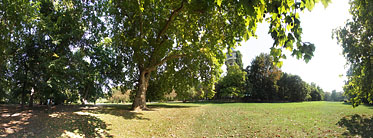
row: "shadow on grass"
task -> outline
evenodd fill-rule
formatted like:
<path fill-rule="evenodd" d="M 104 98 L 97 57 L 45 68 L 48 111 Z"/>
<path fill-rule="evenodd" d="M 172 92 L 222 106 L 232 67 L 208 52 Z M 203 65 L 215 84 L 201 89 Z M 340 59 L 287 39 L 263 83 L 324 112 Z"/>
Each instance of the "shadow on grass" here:
<path fill-rule="evenodd" d="M 159 103 L 161 104 L 157 104 L 147 105 L 149 109 L 150 107 L 150 112 L 152 109 L 165 108 L 188 108 L 197 107 L 199 106 L 194 106 L 180 105 L 165 104 Z"/>
<path fill-rule="evenodd" d="M 348 136 L 354 136 L 358 135 L 362 137 L 363 138 L 369 138 L 373 137 L 373 116 L 369 118 L 368 116 L 364 115 L 361 116 L 357 114 L 349 116 L 347 116 L 342 118 L 337 124 L 338 125 L 342 127 L 346 127 L 348 131 L 348 132 L 343 133 L 343 135 Z"/>
<path fill-rule="evenodd" d="M 115 104 L 105 104 L 99 106 L 100 108 L 96 110 L 92 110 L 88 111 L 91 113 L 98 114 L 109 114 L 111 115 L 123 117 L 125 119 L 147 120 L 151 120 L 148 118 L 142 117 L 143 113 L 141 112 L 137 112 L 131 111 L 131 105 Z M 167 108 L 185 108 L 198 107 L 196 106 L 190 106 L 176 105 L 172 105 L 159 103 L 157 104 L 151 104 L 146 106 L 150 109 L 149 111 L 155 111 L 156 109 Z M 148 112 L 147 111 L 143 111 L 146 112 Z"/>
<path fill-rule="evenodd" d="M 81 137 L 113 137 L 107 132 L 109 131 L 108 126 L 105 122 L 94 116 L 87 114 L 79 114 L 84 113 L 82 109 L 78 106 L 55 106 L 50 109 L 41 106 L 32 108 L 26 108 L 25 110 L 21 110 L 16 106 L 0 106 L 1 110 L 0 129 L 0 137 L 75 137 L 78 135 Z"/>

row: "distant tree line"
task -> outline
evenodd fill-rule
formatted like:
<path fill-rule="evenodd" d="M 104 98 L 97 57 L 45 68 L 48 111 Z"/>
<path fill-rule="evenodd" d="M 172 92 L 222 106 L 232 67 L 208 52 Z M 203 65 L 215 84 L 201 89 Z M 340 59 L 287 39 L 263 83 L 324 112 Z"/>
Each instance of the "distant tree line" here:
<path fill-rule="evenodd" d="M 216 93 L 214 99 L 218 100 L 221 99 L 231 99 L 247 101 L 258 102 L 287 102 L 310 101 L 318 101 L 325 100 L 325 93 L 323 89 L 318 86 L 314 83 L 309 84 L 302 80 L 300 76 L 296 75 L 289 74 L 281 71 L 279 67 L 274 64 L 273 59 L 270 55 L 262 53 L 253 60 L 250 65 L 245 68 L 247 69 L 241 69 L 238 65 L 228 66 L 227 73 L 216 85 Z"/>
<path fill-rule="evenodd" d="M 347 102 L 348 100 L 349 99 L 345 97 L 342 92 L 338 92 L 335 90 L 334 90 L 330 93 L 331 92 L 326 92 L 325 95 L 325 101 L 343 101 Z"/>

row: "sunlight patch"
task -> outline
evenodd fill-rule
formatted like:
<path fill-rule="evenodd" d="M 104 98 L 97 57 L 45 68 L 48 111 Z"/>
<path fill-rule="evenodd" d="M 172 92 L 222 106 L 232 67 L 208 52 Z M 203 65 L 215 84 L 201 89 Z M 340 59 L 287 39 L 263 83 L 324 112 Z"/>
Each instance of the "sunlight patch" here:
<path fill-rule="evenodd" d="M 63 134 L 62 133 L 61 137 L 76 138 L 84 138 L 84 135 L 82 134 L 77 134 L 73 132 L 67 131 L 65 130 Z"/>
<path fill-rule="evenodd" d="M 48 115 L 53 118 L 58 118 L 62 116 L 63 115 L 65 115 L 65 113 L 53 113 Z"/>
<path fill-rule="evenodd" d="M 12 115 L 10 116 L 12 117 L 16 117 L 21 115 L 21 113 L 16 113 Z"/>
<path fill-rule="evenodd" d="M 12 116 L 8 113 L 5 113 L 0 116 L 2 117 L 8 117 Z"/>
<path fill-rule="evenodd" d="M 78 111 L 80 112 L 74 112 L 75 114 L 82 115 L 86 115 L 93 116 L 97 117 L 98 115 L 92 113 L 84 112 Z"/>
<path fill-rule="evenodd" d="M 78 108 L 80 109 L 87 110 L 92 110 L 97 109 L 99 108 L 95 106 L 91 107 L 93 106 L 87 106 L 83 107 Z"/>

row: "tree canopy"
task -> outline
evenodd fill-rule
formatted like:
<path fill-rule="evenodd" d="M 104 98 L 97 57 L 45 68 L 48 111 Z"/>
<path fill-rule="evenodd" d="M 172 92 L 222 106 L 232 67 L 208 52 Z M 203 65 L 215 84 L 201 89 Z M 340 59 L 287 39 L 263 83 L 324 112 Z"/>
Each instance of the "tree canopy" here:
<path fill-rule="evenodd" d="M 81 99 L 88 98 L 88 94 L 95 97 L 100 94 L 100 90 L 106 80 L 106 73 L 109 69 L 102 68 L 105 66 L 109 66 L 111 62 L 106 62 L 103 60 L 98 63 L 95 57 L 106 56 L 103 51 L 108 51 L 100 43 L 103 38 L 102 31 L 104 28 L 103 23 L 99 18 L 101 11 L 95 3 L 79 1 L 50 1 L 46 0 L 36 1 L 10 1 L 6 0 L 1 2 L 0 16 L 1 24 L 1 40 L 0 45 L 1 53 L 1 70 L 2 88 L 0 91 L 9 95 L 8 99 L 13 100 L 17 102 L 18 96 L 21 95 L 22 106 L 26 101 L 27 96 L 31 107 L 36 97 L 40 103 L 52 98 L 54 102 L 61 103 L 72 95 L 71 92 L 79 92 Z"/>
<path fill-rule="evenodd" d="M 241 98 L 245 95 L 246 91 L 246 72 L 239 67 L 235 62 L 234 65 L 228 66 L 227 69 L 227 74 L 220 80 L 218 84 L 219 86 L 219 91 L 220 97 L 230 97 Z"/>
<path fill-rule="evenodd" d="M 130 80 L 136 84 L 137 91 L 133 105 L 133 109 L 146 109 L 145 99 L 149 81 L 152 76 L 158 76 L 164 78 L 170 78 L 172 81 L 167 86 L 169 90 L 174 89 L 178 92 L 182 92 L 186 90 L 184 86 L 191 85 L 195 86 L 202 82 L 211 92 L 215 83 L 220 73 L 220 67 L 223 63 L 225 54 L 222 50 L 232 48 L 239 44 L 242 40 L 246 40 L 252 37 L 256 37 L 255 33 L 258 22 L 266 21 L 270 23 L 270 34 L 275 41 L 271 53 L 276 61 L 285 56 L 281 53 L 281 49 L 286 48 L 292 51 L 299 58 L 304 58 L 307 62 L 311 57 L 315 47 L 309 43 L 303 43 L 301 39 L 302 30 L 300 26 L 299 16 L 299 12 L 306 8 L 311 10 L 317 0 L 306 0 L 298 2 L 277 0 L 266 1 L 260 0 L 248 1 L 228 1 L 224 0 L 190 1 L 118 1 L 113 0 L 109 5 L 110 9 L 109 12 L 110 22 L 113 26 L 112 30 L 113 44 L 123 55 L 123 61 L 127 61 L 125 75 Z M 328 0 L 322 0 L 323 4 L 327 6 Z M 296 47 L 292 47 L 295 42 Z"/>
<path fill-rule="evenodd" d="M 273 64 L 273 58 L 268 54 L 264 54 L 262 53 L 254 59 L 251 64 L 252 65 L 247 67 L 248 77 L 249 82 L 252 84 L 252 91 L 250 95 L 255 98 L 262 101 L 266 101 L 275 100 L 274 98 L 276 98 L 278 89 L 277 81 L 280 79 L 282 72 L 278 67 Z"/>
<path fill-rule="evenodd" d="M 1 92 L 20 94 L 24 104 L 26 96 L 30 98 L 29 104 L 33 104 L 32 97 L 36 95 L 39 99 L 70 95 L 65 92 L 78 94 L 81 100 L 95 100 L 102 92 L 102 87 L 107 86 L 112 82 L 119 84 L 136 91 L 132 109 L 137 110 L 146 109 L 146 95 L 150 80 L 158 83 L 152 83 L 161 86 L 163 91 L 170 92 L 182 93 L 191 88 L 203 88 L 204 96 L 213 97 L 214 93 L 213 88 L 221 73 L 220 68 L 224 62 L 225 56 L 224 50 L 233 48 L 239 45 L 241 41 L 255 37 L 257 24 L 264 21 L 269 23 L 269 33 L 275 41 L 270 51 L 274 61 L 281 65 L 280 58 L 286 58 L 281 50 L 286 49 L 293 51 L 292 55 L 307 61 L 313 57 L 314 45 L 301 39 L 302 29 L 300 25 L 299 13 L 306 9 L 311 10 L 319 0 L 303 0 L 299 1 L 287 0 L 207 0 L 203 1 L 193 0 L 182 0 L 178 1 L 170 0 L 129 0 L 75 1 L 71 0 L 59 1 L 17 1 L 6 0 L 0 2 L 1 31 L 0 42 L 0 74 L 6 76 L 0 80 Z M 321 0 L 325 7 L 331 0 Z"/>
<path fill-rule="evenodd" d="M 343 50 L 343 54 L 347 60 L 347 64 L 349 65 L 349 69 L 347 73 L 347 81 L 344 87 L 345 94 L 349 97 L 354 107 L 358 106 L 360 104 L 364 101 L 373 104 L 373 25 L 373 2 L 369 0 L 350 0 L 350 13 L 352 16 L 352 20 L 347 21 L 346 25 L 344 27 L 340 27 L 334 30 L 333 37 L 337 39 L 338 43 L 342 46 Z"/>

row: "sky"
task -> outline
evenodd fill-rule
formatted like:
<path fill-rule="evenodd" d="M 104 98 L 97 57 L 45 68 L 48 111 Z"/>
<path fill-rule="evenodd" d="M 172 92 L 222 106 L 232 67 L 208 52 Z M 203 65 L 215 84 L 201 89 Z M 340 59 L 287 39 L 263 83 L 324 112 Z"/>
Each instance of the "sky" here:
<path fill-rule="evenodd" d="M 311 12 L 307 10 L 300 14 L 301 20 L 301 26 L 303 29 L 302 40 L 305 42 L 310 42 L 315 44 L 316 49 L 314 53 L 314 57 L 307 63 L 302 60 L 298 60 L 294 57 L 291 56 L 290 52 L 286 52 L 287 59 L 283 59 L 282 71 L 285 72 L 300 76 L 305 81 L 309 83 L 314 82 L 318 85 L 325 91 L 330 92 L 333 90 L 342 91 L 344 83 L 346 79 L 345 75 L 348 67 L 345 67 L 346 61 L 342 54 L 342 49 L 335 39 L 332 39 L 332 30 L 345 24 L 347 20 L 352 18 L 348 11 L 350 7 L 347 0 L 333 0 L 331 4 L 330 3 L 326 9 L 321 3 L 316 4 L 314 8 Z M 257 32 L 258 39 L 252 38 L 245 42 L 241 42 L 242 46 L 236 48 L 236 50 L 240 50 L 243 56 L 242 58 L 245 69 L 250 64 L 253 58 L 261 53 L 269 53 L 273 42 L 273 40 L 268 33 L 269 23 L 263 23 L 258 25 Z"/>

